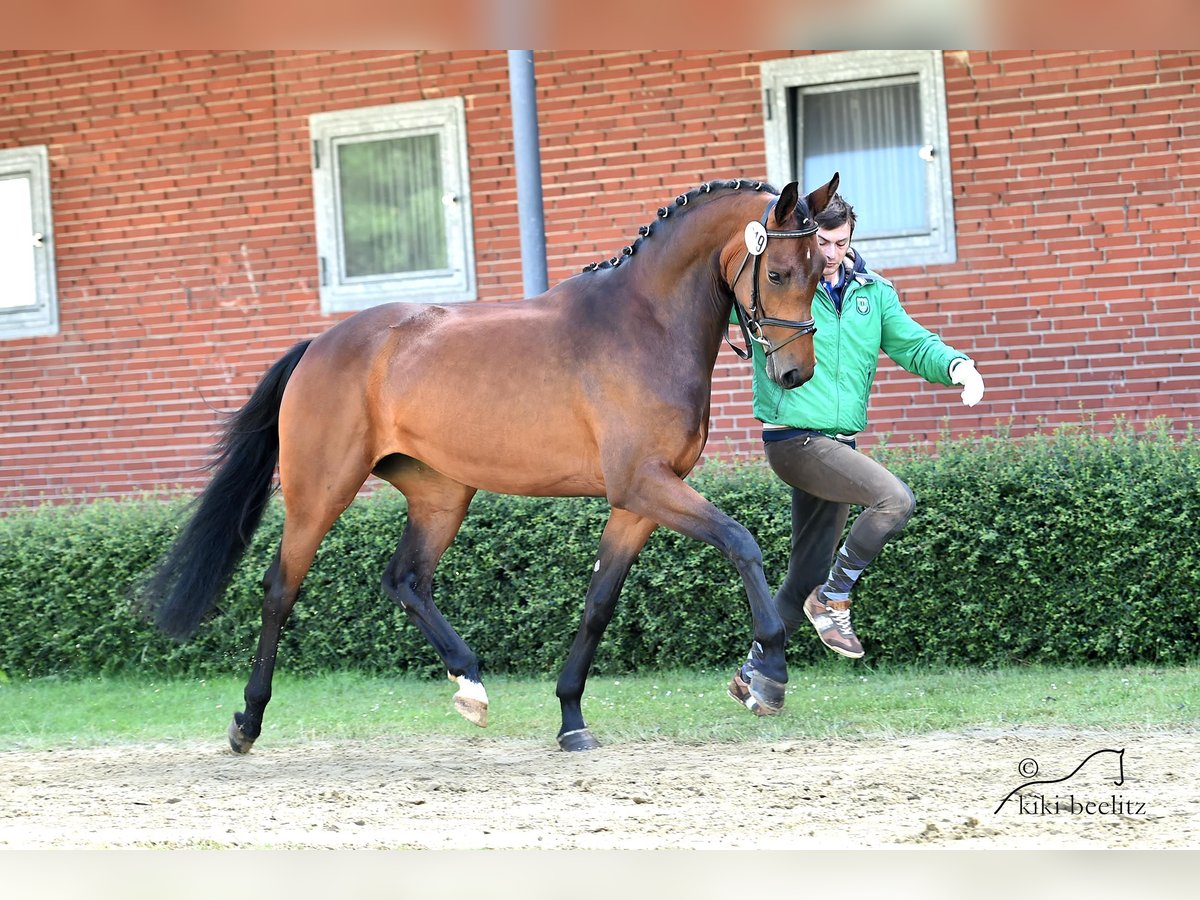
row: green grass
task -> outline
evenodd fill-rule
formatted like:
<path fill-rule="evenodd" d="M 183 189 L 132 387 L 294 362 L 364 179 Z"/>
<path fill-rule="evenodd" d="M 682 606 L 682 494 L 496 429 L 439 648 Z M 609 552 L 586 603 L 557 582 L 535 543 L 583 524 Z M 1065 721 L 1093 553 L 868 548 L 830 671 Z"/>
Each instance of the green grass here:
<path fill-rule="evenodd" d="M 773 719 L 755 719 L 724 695 L 729 672 L 676 671 L 634 676 L 594 676 L 588 682 L 583 711 L 602 743 L 668 739 L 687 742 L 775 740 L 808 737 L 893 736 L 951 729 L 1024 725 L 1108 728 L 1196 727 L 1200 722 L 1200 667 L 1165 668 L 878 669 L 837 659 L 818 666 L 792 669 L 785 714 Z M 560 723 L 553 679 L 489 677 L 490 726 L 483 732 L 463 721 L 451 708 L 454 686 L 447 681 L 410 677 L 389 678 L 339 673 L 316 677 L 277 676 L 262 738 L 278 743 L 324 739 L 413 738 L 460 735 L 552 741 Z M 61 747 L 213 738 L 223 734 L 234 709 L 241 709 L 241 679 L 156 681 L 123 679 L 0 681 L 0 749 Z"/>

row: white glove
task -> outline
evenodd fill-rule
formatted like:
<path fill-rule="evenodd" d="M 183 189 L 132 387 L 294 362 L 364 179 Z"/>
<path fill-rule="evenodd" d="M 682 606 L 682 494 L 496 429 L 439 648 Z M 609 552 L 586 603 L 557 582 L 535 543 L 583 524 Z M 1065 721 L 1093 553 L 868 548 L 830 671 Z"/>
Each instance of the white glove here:
<path fill-rule="evenodd" d="M 976 405 L 982 398 L 984 394 L 984 382 L 971 360 L 963 358 L 955 362 L 951 369 L 950 376 L 953 384 L 963 385 L 961 397 L 964 404 L 969 407 Z"/>

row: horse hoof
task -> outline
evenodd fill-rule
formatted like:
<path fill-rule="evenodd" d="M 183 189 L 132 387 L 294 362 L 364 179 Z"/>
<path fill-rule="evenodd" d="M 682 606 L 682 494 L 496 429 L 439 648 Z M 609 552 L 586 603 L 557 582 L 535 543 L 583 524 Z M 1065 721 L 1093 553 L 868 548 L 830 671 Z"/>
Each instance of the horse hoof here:
<path fill-rule="evenodd" d="M 456 711 L 468 721 L 477 726 L 483 728 L 487 727 L 488 709 L 488 702 L 486 692 L 482 684 L 463 676 L 454 676 L 448 674 L 448 678 L 460 686 L 454 697 L 454 704 Z"/>
<path fill-rule="evenodd" d="M 455 694 L 454 701 L 456 711 L 468 721 L 481 728 L 486 728 L 488 711 L 487 704 L 474 699 Z"/>
<path fill-rule="evenodd" d="M 570 752 L 583 751 L 598 749 L 601 745 L 593 736 L 587 727 L 558 734 L 557 741 L 561 750 Z"/>
<path fill-rule="evenodd" d="M 247 737 L 239 725 L 235 716 L 231 722 L 228 731 L 228 737 L 231 748 L 234 753 L 241 755 L 248 753 L 251 749 L 256 739 Z"/>
<path fill-rule="evenodd" d="M 757 716 L 773 716 L 781 713 L 785 702 L 786 683 L 777 682 L 755 670 L 751 674 L 750 689 L 750 698 L 755 705 L 746 704 Z"/>

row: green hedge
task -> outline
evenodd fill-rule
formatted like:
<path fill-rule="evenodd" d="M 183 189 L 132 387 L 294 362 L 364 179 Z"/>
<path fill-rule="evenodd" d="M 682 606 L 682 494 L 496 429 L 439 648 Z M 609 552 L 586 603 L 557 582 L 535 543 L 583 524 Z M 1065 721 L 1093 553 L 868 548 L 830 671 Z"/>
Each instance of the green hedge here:
<path fill-rule="evenodd" d="M 1148 662 L 1171 665 L 1195 660 L 1200 636 L 1200 551 L 1194 523 L 1200 520 L 1200 443 L 1190 434 L 1174 440 L 1162 424 L 1140 434 L 1124 426 L 1107 436 L 1083 428 L 1012 440 L 1001 438 L 940 444 L 934 454 L 882 449 L 874 453 L 910 484 L 918 498 L 917 513 L 864 577 L 856 593 L 855 622 L 872 661 L 998 665 L 1016 661 L 1068 664 Z M 189 644 L 174 644 L 131 613 L 130 587 L 165 548 L 184 511 L 179 504 L 141 500 L 9 512 L 0 523 L 0 672 L 17 678 L 138 671 L 164 675 L 244 673 L 257 638 L 261 580 L 280 534 L 282 507 L 273 503 L 218 612 Z M 491 672 L 556 673 L 573 639 L 607 508 L 600 500 L 515 498 L 481 494 L 434 581 L 437 603 Z M 281 668 L 295 673 L 347 669 L 440 673 L 441 665 L 416 628 L 384 597 L 378 583 L 403 525 L 403 500 L 396 492 L 382 491 L 351 506 L 323 543 L 283 640 Z M 601 673 L 684 666 L 726 667 L 738 660 L 752 633 L 747 604 L 735 569 L 713 549 L 659 528 L 635 565 L 595 663 Z M 763 549 L 769 582 L 777 585 L 786 567 L 790 508 L 786 488 L 761 465 L 710 465 L 692 480 L 699 490 L 755 533 Z M 812 637 L 801 633 L 788 649 L 792 664 L 814 661 L 826 653 Z"/>

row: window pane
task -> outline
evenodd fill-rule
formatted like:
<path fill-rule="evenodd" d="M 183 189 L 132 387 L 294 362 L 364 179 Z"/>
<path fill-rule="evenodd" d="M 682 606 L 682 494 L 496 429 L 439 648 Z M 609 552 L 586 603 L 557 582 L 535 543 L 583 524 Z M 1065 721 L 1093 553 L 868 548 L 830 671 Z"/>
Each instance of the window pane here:
<path fill-rule="evenodd" d="M 23 176 L 0 178 L 0 272 L 5 273 L 0 283 L 0 308 L 16 308 L 36 305 L 37 301 L 34 260 L 32 200 L 29 179 Z"/>
<path fill-rule="evenodd" d="M 448 268 L 444 214 L 440 138 L 435 134 L 382 140 L 337 144 L 341 224 L 343 237 L 345 274 L 350 277 L 365 276 Z"/>
<path fill-rule="evenodd" d="M 861 207 L 861 238 L 929 232 L 926 196 L 926 164 L 918 154 L 923 143 L 918 82 L 914 82 L 825 92 L 805 92 L 802 97 L 803 121 L 803 160 L 804 186 L 824 184 L 835 170 L 840 172 L 849 202 Z"/>

